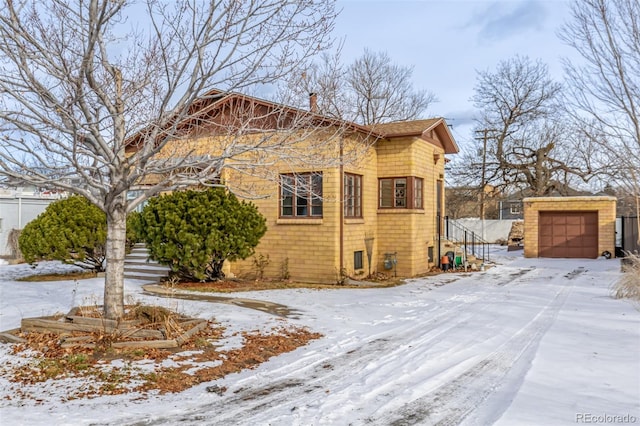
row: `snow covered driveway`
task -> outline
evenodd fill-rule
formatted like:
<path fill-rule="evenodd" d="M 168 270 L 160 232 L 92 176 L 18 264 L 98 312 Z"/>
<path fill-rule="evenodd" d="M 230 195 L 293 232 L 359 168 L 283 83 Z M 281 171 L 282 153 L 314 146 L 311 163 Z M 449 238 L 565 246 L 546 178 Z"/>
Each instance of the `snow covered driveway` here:
<path fill-rule="evenodd" d="M 589 423 L 588 419 L 604 419 L 610 423 L 640 423 L 640 312 L 629 302 L 610 299 L 608 290 L 619 274 L 618 260 L 579 260 L 525 259 L 519 256 L 499 258 L 500 265 L 485 272 L 448 274 L 414 280 L 400 288 L 323 291 L 297 290 L 245 293 L 240 296 L 281 303 L 301 312 L 299 318 L 285 321 L 324 333 L 326 337 L 256 368 L 179 394 L 160 396 L 136 403 L 124 397 L 100 398 L 96 400 L 34 407 L 33 420 L 46 411 L 62 424 L 213 425 L 460 425 L 555 425 Z M 268 314 L 221 305 L 206 308 L 201 302 L 183 302 L 182 308 L 203 315 L 206 309 L 229 327 L 283 321 Z M 205 387 L 214 385 L 227 390 L 221 395 L 207 392 Z M 4 423 L 3 410 L 14 421 L 15 411 L 2 408 L 0 419 Z M 108 408 L 117 403 L 118 411 Z"/>

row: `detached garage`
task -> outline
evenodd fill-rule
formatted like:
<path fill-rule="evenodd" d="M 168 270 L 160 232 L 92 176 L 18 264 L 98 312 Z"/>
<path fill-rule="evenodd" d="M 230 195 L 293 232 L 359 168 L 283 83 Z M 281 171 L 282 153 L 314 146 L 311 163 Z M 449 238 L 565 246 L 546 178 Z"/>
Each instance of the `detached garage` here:
<path fill-rule="evenodd" d="M 590 196 L 586 197 L 550 197 L 528 198 L 523 199 L 524 209 L 524 257 L 575 258 L 596 258 L 606 251 L 613 255 L 615 251 L 615 223 L 616 201 L 615 197 Z"/>

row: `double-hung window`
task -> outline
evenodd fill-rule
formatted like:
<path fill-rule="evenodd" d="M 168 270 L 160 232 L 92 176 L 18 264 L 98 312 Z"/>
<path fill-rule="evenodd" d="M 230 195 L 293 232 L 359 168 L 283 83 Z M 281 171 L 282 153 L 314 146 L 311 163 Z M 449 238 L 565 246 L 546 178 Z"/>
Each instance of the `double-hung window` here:
<path fill-rule="evenodd" d="M 280 217 L 322 217 L 323 212 L 322 189 L 322 173 L 316 172 L 312 173 L 286 174 L 281 175 L 280 189 Z"/>
<path fill-rule="evenodd" d="M 344 216 L 347 217 L 358 218 L 362 217 L 362 176 L 353 174 L 345 173 L 344 178 Z"/>

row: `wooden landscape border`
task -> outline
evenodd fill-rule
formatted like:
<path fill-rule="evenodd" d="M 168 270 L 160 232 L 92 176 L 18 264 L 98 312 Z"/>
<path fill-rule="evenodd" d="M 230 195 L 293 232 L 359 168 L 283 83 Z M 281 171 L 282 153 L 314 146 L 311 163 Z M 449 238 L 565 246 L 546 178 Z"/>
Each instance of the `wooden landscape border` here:
<path fill-rule="evenodd" d="M 155 323 L 145 324 L 140 320 L 129 320 L 117 321 L 100 318 L 96 318 L 79 315 L 82 311 L 83 307 L 75 307 L 67 315 L 57 316 L 47 316 L 22 319 L 20 328 L 5 331 L 0 333 L 0 343 L 27 343 L 26 339 L 20 337 L 20 333 L 27 332 L 52 333 L 60 335 L 60 346 L 64 348 L 96 348 L 98 337 L 108 335 L 114 339 L 109 347 L 134 349 L 139 348 L 171 349 L 180 347 L 194 335 L 208 326 L 207 320 L 181 316 L 171 317 L 173 324 L 172 329 L 177 329 L 178 335 L 172 336 L 176 330 L 168 331 L 162 323 Z"/>

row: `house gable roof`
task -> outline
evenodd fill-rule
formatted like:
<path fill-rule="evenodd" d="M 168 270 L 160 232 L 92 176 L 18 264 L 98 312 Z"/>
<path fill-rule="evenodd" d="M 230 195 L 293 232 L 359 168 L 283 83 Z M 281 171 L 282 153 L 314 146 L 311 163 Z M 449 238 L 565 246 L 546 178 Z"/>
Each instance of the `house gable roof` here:
<path fill-rule="evenodd" d="M 459 149 L 444 119 L 445 118 L 432 118 L 428 119 L 387 123 L 370 126 L 373 131 L 381 134 L 386 138 L 409 137 L 414 136 L 422 139 L 439 147 L 443 148 L 446 154 L 454 154 L 459 152 Z M 435 133 L 436 137 L 432 136 L 431 131 Z"/>
<path fill-rule="evenodd" d="M 193 103 L 186 118 L 172 125 L 188 134 L 199 126 L 201 122 L 215 116 L 226 108 L 231 108 L 238 112 L 237 105 L 248 105 L 252 108 L 260 107 L 267 111 L 278 111 L 287 115 L 299 117 L 303 116 L 320 125 L 335 125 L 377 139 L 415 136 L 444 149 L 446 154 L 453 154 L 458 153 L 459 149 L 443 118 L 437 118 L 387 123 L 370 126 L 365 126 L 355 123 L 326 116 L 310 111 L 270 101 L 235 92 L 228 92 L 212 89 Z M 128 150 L 133 150 L 146 132 L 142 131 L 128 141 Z M 266 119 L 263 123 L 265 130 L 274 124 Z M 270 114 L 265 114 L 266 118 Z"/>
<path fill-rule="evenodd" d="M 310 121 L 319 125 L 333 125 L 342 127 L 378 138 L 383 137 L 369 128 L 355 123 L 319 114 L 315 112 L 298 108 L 288 105 L 262 99 L 236 92 L 224 92 L 216 89 L 212 89 L 192 105 L 194 110 L 191 114 L 198 116 L 208 115 L 211 111 L 220 110 L 234 103 L 248 105 L 252 107 L 263 107 L 266 111 L 283 113 L 292 117 L 304 117 L 310 119 Z"/>
<path fill-rule="evenodd" d="M 382 135 L 365 126 L 355 123 L 326 116 L 310 111 L 262 99 L 236 92 L 228 92 L 212 89 L 193 102 L 184 117 L 179 120 L 171 119 L 167 121 L 167 126 L 172 128 L 171 134 L 173 138 L 194 133 L 204 126 L 227 130 L 234 125 L 242 127 L 245 119 L 252 120 L 253 131 L 264 130 L 276 130 L 279 126 L 287 127 L 287 123 L 297 122 L 321 126 L 336 126 L 379 139 Z M 148 133 L 148 129 L 142 129 L 127 141 L 127 151 L 136 150 L 142 140 Z M 162 132 L 156 137 L 159 139 L 167 136 L 167 132 Z"/>

